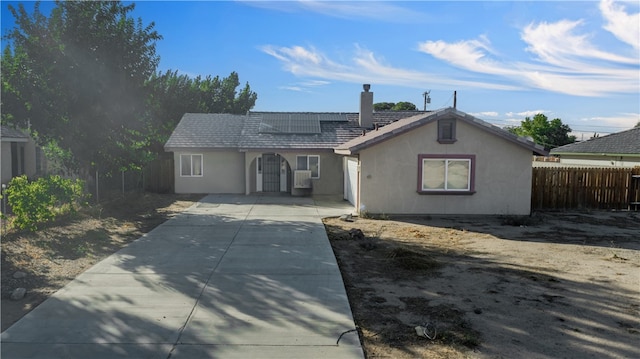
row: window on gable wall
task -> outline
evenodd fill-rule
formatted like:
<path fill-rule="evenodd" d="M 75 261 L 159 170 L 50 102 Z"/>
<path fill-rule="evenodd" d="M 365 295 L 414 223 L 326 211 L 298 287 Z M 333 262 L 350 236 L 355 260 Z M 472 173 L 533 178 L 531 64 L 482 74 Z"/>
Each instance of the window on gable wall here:
<path fill-rule="evenodd" d="M 203 158 L 202 154 L 180 154 L 180 159 L 181 177 L 199 177 L 203 176 Z"/>
<path fill-rule="evenodd" d="M 473 194 L 475 181 L 475 155 L 450 155 L 446 156 L 438 155 L 419 155 L 419 175 L 418 192 L 424 194 Z"/>
<path fill-rule="evenodd" d="M 299 170 L 311 170 L 311 178 L 316 179 L 320 178 L 320 156 L 316 155 L 305 155 L 303 156 L 297 156 L 296 160 L 297 164 L 296 169 Z"/>
<path fill-rule="evenodd" d="M 456 123 L 455 119 L 442 119 L 438 121 L 438 142 L 442 144 L 452 143 L 456 142 Z"/>

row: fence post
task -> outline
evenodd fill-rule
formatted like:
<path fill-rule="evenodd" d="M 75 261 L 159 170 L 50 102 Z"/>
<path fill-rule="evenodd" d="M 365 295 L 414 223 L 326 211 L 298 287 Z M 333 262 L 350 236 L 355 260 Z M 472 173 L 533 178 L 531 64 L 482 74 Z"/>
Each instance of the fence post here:
<path fill-rule="evenodd" d="M 7 185 L 3 183 L 1 186 L 2 190 L 2 209 L 1 214 L 7 218 L 7 196 L 5 192 L 7 187 Z M 6 229 L 7 221 L 8 220 L 4 219 L 1 224 L 2 228 L 2 234 L 5 235 L 6 233 Z"/>
<path fill-rule="evenodd" d="M 96 172 L 95 178 L 96 184 L 96 203 L 99 203 L 99 172 L 97 169 Z"/>

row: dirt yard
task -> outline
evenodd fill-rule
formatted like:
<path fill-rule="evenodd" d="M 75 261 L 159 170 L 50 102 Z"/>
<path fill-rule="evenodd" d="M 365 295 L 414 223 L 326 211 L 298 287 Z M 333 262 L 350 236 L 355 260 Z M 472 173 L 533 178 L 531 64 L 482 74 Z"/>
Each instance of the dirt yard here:
<path fill-rule="evenodd" d="M 468 217 L 406 218 L 398 221 L 362 219 L 346 222 L 335 218 L 324 221 L 341 268 L 367 358 L 640 358 L 640 213 L 589 213 L 543 213 L 530 218 Z M 63 219 L 31 234 L 10 232 L 2 238 L 2 331 L 84 270 L 194 203 L 201 196 L 161 195 L 145 194 L 109 202 L 83 211 L 76 217 Z M 17 302 L 7 298 L 16 287 L 27 288 L 26 296 Z M 348 231 L 354 228 L 362 230 L 365 239 L 352 239 Z M 434 339 L 417 336 L 415 326 L 427 328 L 420 333 Z M 17 271 L 27 274 L 22 278 L 13 278 Z"/>
<path fill-rule="evenodd" d="M 75 277 L 99 261 L 108 256 L 189 206 L 202 197 L 197 195 L 141 194 L 130 194 L 124 199 L 106 201 L 97 206 L 83 209 L 73 217 L 61 219 L 54 223 L 50 223 L 35 233 L 17 232 L 9 232 L 2 236 L 1 267 L 1 325 L 3 331 Z M 17 302 L 9 299 L 13 290 L 21 287 L 27 290 L 25 297 Z M 21 278 L 15 278 L 17 271 L 26 275 Z"/>
<path fill-rule="evenodd" d="M 324 221 L 341 269 L 367 358 L 640 358 L 640 212 L 594 212 L 590 213 L 545 213 L 523 218 L 509 217 L 434 217 L 387 220 L 356 219 L 348 222 L 333 218 Z M 350 229 L 362 229 L 365 239 L 351 239 Z M 427 329 L 420 331 L 432 339 L 416 335 L 416 325 Z"/>

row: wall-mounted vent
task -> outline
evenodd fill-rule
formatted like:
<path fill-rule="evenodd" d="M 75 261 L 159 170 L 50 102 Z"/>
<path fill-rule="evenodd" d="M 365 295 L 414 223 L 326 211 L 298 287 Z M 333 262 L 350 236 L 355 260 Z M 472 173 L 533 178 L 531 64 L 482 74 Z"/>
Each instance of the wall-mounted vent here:
<path fill-rule="evenodd" d="M 294 171 L 294 188 L 311 188 L 311 171 L 309 170 L 298 170 Z"/>

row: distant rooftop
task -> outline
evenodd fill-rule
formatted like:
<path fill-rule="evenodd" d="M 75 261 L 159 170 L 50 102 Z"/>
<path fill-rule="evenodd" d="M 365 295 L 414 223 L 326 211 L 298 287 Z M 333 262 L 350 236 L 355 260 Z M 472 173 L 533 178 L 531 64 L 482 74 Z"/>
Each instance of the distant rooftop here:
<path fill-rule="evenodd" d="M 603 154 L 635 154 L 640 155 L 640 127 L 635 127 L 628 130 L 599 137 L 592 138 L 588 140 L 574 143 L 554 148 L 550 152 L 551 154 L 576 153 Z"/>

